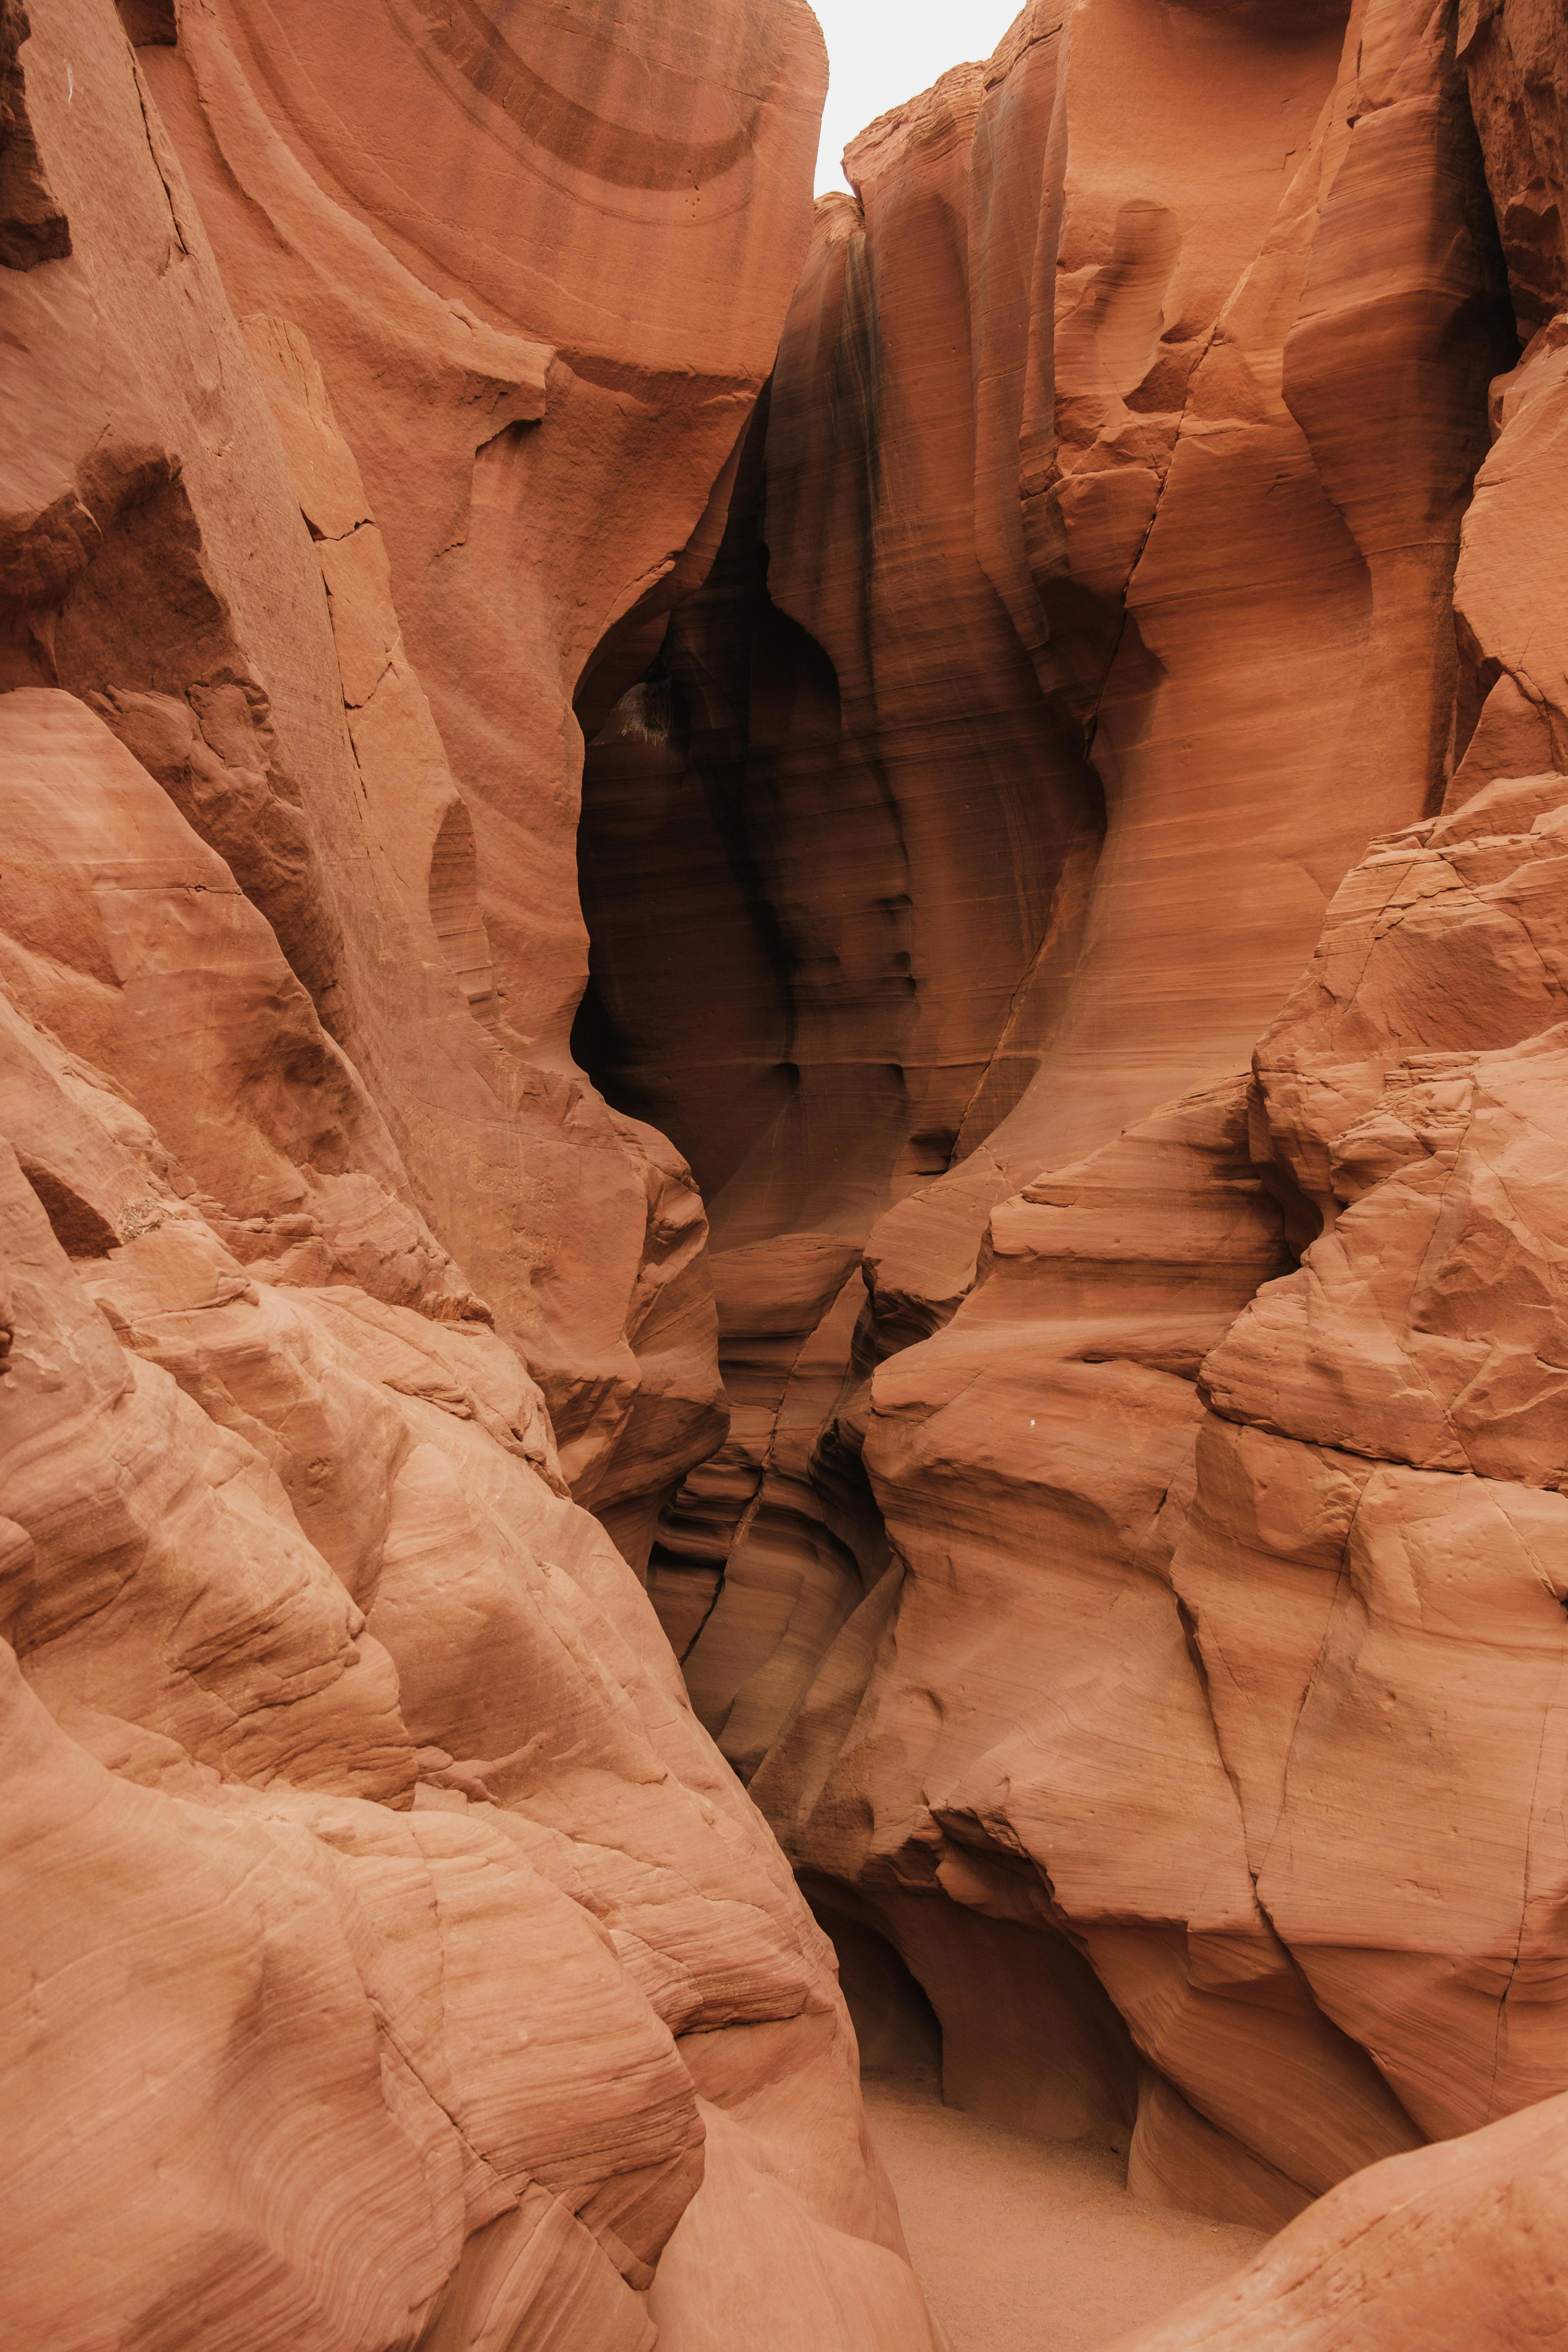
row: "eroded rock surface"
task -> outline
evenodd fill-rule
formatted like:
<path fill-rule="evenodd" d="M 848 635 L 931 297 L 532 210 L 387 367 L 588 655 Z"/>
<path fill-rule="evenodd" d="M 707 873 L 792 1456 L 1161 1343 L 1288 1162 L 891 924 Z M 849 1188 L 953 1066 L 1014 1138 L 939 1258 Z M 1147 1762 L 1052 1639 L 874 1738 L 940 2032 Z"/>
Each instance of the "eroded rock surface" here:
<path fill-rule="evenodd" d="M 577 685 L 601 643 L 703 568 L 703 517 L 756 399 L 805 239 L 821 43 L 799 5 L 497 11 L 212 9 L 51 0 L 0 21 L 0 1579 L 6 2338 L 89 2347 L 626 2347 L 932 2342 L 860 2108 L 854 2042 L 823 1938 L 767 1829 L 695 1719 L 648 1601 L 588 1498 L 626 1533 L 721 1431 L 701 1201 L 668 1144 L 606 1107 L 564 1054 L 583 938 L 573 891 Z M 712 276 L 744 281 L 749 302 L 714 303 Z"/>
<path fill-rule="evenodd" d="M 826 198 L 719 562 L 642 688 L 590 751 L 584 857 L 601 1026 L 581 1039 L 616 1097 L 660 1120 L 705 1176 L 719 1243 L 721 1355 L 738 1409 L 725 1452 L 690 1475 L 663 1519 L 649 1582 L 703 1719 L 746 1778 L 842 1944 L 872 2042 L 912 2047 L 921 1989 L 940 2022 L 949 2096 L 1038 2132 L 1131 2134 L 1131 2179 L 1143 2192 L 1273 2227 L 1350 2174 L 1563 2091 L 1560 1690 L 1568 1652 L 1560 1234 L 1564 557 L 1556 541 L 1564 345 L 1559 12 L 1371 0 L 1312 10 L 1086 1 L 1026 8 L 989 66 L 960 68 L 850 147 L 855 197 Z M 721 1015 L 671 1014 L 645 907 L 618 882 L 632 840 L 700 912 Z"/>
<path fill-rule="evenodd" d="M 1432 2347 L 1432 2352 L 1498 2352 L 1562 2334 L 1568 2318 L 1555 2245 L 1554 2214 L 1563 2166 L 1565 2110 L 1560 2096 L 1463 2138 L 1387 2161 L 1339 2188 L 1294 2224 L 1238 2279 L 1162 2325 L 1121 2340 L 1117 2352 L 1385 2352 L 1392 2347 Z"/>
<path fill-rule="evenodd" d="M 1563 2126 L 1567 1717 L 1568 715 L 1563 24 L 1540 0 L 1030 0 L 999 50 L 868 128 L 807 236 L 822 43 L 802 0 L 0 0 L 0 1738 L 6 1741 L 8 2320 L 68 2352 L 301 2351 L 939 2351 L 866 2130 L 829 1929 L 872 2061 L 942 2064 L 947 2096 L 1026 2131 L 1125 2148 L 1136 2191 L 1286 2234 L 1252 2272 L 1154 2345 L 1512 2344 L 1562 2326 L 1549 2209 Z"/>

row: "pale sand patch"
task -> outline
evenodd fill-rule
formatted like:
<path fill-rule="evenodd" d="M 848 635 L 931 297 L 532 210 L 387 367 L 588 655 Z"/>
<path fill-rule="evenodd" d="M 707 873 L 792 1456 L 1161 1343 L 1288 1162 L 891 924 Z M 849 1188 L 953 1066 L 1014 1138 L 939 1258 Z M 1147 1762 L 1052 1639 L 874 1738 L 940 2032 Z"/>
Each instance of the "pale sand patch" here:
<path fill-rule="evenodd" d="M 1168 2313 L 1246 2264 L 1267 2241 L 1263 2233 L 1163 2209 L 1131 2197 L 1121 2184 L 1120 2160 L 1107 2149 L 1042 2143 L 942 2105 L 936 2084 L 868 2075 L 863 2087 L 873 2136 L 897 2193 L 914 2267 L 955 2352 L 1098 2352 L 1125 2332 Z"/>

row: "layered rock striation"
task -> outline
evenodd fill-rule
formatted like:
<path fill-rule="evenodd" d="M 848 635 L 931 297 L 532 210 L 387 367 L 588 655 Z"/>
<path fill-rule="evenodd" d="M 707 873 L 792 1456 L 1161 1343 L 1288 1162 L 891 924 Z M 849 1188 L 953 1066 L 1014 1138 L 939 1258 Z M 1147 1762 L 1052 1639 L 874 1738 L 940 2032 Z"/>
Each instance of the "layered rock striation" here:
<path fill-rule="evenodd" d="M 0 16 L 0 310 L 5 353 L 0 545 L 0 1622 L 8 2337 L 88 2347 L 689 2347 L 933 2343 L 860 2111 L 854 2044 L 830 1958 L 771 1836 L 692 1715 L 666 1641 L 616 1543 L 722 1432 L 700 1199 L 668 1144 L 606 1106 L 565 1055 L 584 946 L 573 887 L 581 684 L 705 564 L 704 517 L 747 425 L 804 246 L 822 48 L 804 6 L 498 10 L 165 7 L 50 0 Z"/>
<path fill-rule="evenodd" d="M 846 158 L 856 195 L 826 198 L 714 574 L 673 621 L 650 683 L 668 716 L 654 743 L 630 701 L 590 750 L 583 852 L 599 1025 L 580 1037 L 614 1098 L 664 1123 L 709 1188 L 731 1435 L 666 1511 L 649 1582 L 700 1713 L 773 1823 L 846 1956 L 868 2033 L 894 2048 L 935 2008 L 949 2095 L 1043 2133 L 1131 2135 L 1140 2190 L 1272 2227 L 1353 2172 L 1563 2092 L 1559 1687 L 1568 1651 L 1568 1521 L 1562 1520 L 1557 1177 L 1563 571 L 1552 521 L 1562 355 L 1558 27 L 1529 6 L 1186 7 L 1082 0 L 1026 8 L 999 51 L 871 127 Z M 723 1009 L 668 1011 L 632 858 L 677 877 Z"/>
<path fill-rule="evenodd" d="M 405 0 L 0 0 L 0 1665 L 13 2326 L 64 2346 L 444 2352 L 533 2346 L 939 2352 L 858 2103 L 856 2038 L 876 2063 L 941 2062 L 947 2096 L 1037 2134 L 1125 2148 L 1135 2190 L 1285 2233 L 1235 2285 L 1146 2343 L 1512 2345 L 1562 2322 L 1547 2211 L 1561 2137 L 1568 1596 L 1563 1157 L 1568 1129 L 1568 692 L 1562 24 L 1534 0 L 1029 0 L 1003 46 L 862 133 L 845 194 L 805 205 L 824 58 L 804 0 L 575 0 L 547 12 Z"/>

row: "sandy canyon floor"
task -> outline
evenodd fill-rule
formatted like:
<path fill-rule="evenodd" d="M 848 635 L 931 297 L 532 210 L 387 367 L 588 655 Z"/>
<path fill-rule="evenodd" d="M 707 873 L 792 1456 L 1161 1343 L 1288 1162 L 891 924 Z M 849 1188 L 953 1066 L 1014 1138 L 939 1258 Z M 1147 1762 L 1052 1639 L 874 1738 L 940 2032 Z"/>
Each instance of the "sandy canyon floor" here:
<path fill-rule="evenodd" d="M 1157 2207 L 1130 2195 L 1121 2182 L 1118 2160 L 1106 2149 L 1036 2141 L 943 2105 L 935 2082 L 868 2074 L 863 2091 L 876 2144 L 893 2182 L 920 2282 L 955 2352 L 1096 2352 L 1215 2286 L 1248 2261 L 1266 2242 L 1262 2233 Z"/>

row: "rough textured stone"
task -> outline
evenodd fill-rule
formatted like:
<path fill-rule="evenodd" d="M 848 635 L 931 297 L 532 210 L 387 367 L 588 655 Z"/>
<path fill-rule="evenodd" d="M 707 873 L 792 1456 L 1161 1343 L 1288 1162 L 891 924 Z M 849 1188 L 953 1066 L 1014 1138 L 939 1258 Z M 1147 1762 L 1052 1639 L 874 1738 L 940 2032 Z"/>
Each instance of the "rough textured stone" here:
<path fill-rule="evenodd" d="M 1121 2339 L 1117 2352 L 1388 2352 L 1409 2345 L 1441 2352 L 1500 2352 L 1562 2334 L 1568 2317 L 1554 2224 L 1564 2158 L 1565 2102 L 1559 2097 L 1467 2137 L 1394 2159 L 1336 2189 L 1235 2281 L 1164 2324 Z"/>

